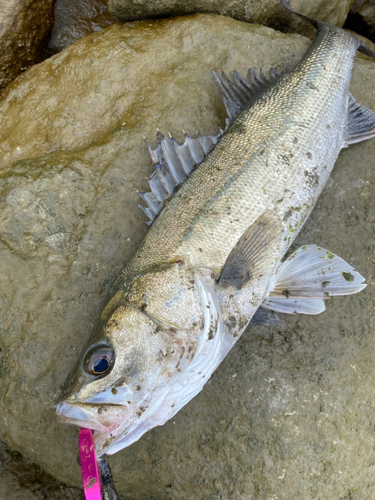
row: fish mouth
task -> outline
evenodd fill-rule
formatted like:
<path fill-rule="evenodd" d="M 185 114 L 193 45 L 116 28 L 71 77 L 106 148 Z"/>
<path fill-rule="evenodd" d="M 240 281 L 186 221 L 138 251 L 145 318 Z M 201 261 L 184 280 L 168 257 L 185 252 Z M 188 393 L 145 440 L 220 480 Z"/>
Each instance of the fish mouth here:
<path fill-rule="evenodd" d="M 56 410 L 57 420 L 62 423 L 78 426 L 82 428 L 88 428 L 99 433 L 111 433 L 117 429 L 129 412 L 127 408 L 122 405 L 105 405 L 105 412 L 101 413 L 100 410 L 104 406 L 101 404 L 95 404 L 85 405 L 65 402 L 57 403 Z"/>

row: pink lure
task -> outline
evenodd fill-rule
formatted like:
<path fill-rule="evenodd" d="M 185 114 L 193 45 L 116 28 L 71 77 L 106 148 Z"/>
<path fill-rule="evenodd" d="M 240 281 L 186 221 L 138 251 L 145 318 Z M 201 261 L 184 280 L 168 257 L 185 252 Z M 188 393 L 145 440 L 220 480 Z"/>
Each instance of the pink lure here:
<path fill-rule="evenodd" d="M 80 456 L 83 485 L 86 500 L 102 500 L 101 491 L 101 478 L 98 466 L 92 432 L 92 429 L 81 428 L 79 434 L 79 450 Z"/>

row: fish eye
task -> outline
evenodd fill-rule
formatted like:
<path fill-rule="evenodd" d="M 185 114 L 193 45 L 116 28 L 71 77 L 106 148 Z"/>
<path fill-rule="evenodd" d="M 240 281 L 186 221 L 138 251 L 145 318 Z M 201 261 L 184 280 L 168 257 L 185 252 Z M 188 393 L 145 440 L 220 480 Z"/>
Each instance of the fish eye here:
<path fill-rule="evenodd" d="M 114 354 L 113 350 L 104 346 L 100 346 L 102 347 L 97 347 L 89 352 L 86 358 L 85 369 L 89 374 L 94 375 L 104 375 L 110 371 L 114 363 Z"/>

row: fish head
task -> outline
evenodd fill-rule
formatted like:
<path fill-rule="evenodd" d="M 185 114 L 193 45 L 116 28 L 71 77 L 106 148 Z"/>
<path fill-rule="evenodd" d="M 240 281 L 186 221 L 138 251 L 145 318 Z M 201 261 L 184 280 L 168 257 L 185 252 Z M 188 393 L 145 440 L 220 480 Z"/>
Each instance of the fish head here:
<path fill-rule="evenodd" d="M 202 347 L 200 340 L 212 318 L 217 318 L 202 299 L 202 286 L 185 262 L 179 261 L 158 268 L 135 280 L 127 293 L 121 290 L 116 293 L 104 310 L 90 339 L 82 351 L 76 365 L 68 376 L 56 409 L 60 421 L 92 429 L 98 455 L 113 453 L 137 440 L 144 432 L 157 425 L 161 425 L 175 414 L 188 393 L 195 395 L 196 391 L 191 384 L 191 376 L 195 377 L 195 370 L 189 375 L 189 367 L 203 357 L 196 354 Z M 205 381 L 199 381 L 199 388 L 203 387 Z M 211 338 L 206 331 L 205 340 Z"/>

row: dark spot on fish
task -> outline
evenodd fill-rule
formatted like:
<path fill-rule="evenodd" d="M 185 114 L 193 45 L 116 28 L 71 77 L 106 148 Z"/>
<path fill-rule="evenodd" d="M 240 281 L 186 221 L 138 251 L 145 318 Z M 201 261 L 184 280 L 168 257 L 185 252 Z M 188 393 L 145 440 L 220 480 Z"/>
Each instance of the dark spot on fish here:
<path fill-rule="evenodd" d="M 350 282 L 354 281 L 354 276 L 349 272 L 342 272 L 342 274 L 345 280 L 349 282 Z"/>
<path fill-rule="evenodd" d="M 198 248 L 199 251 L 202 252 L 203 252 L 202 248 Z"/>
<path fill-rule="evenodd" d="M 196 327 L 194 326 L 197 326 L 197 322 L 194 322 L 193 321 L 192 326 Z"/>
<path fill-rule="evenodd" d="M 324 281 L 323 283 L 322 281 L 322 286 L 323 288 L 327 287 L 330 282 L 331 284 L 331 281 Z"/>
<path fill-rule="evenodd" d="M 192 346 L 189 346 L 188 350 L 189 354 L 192 350 L 193 349 Z"/>
<path fill-rule="evenodd" d="M 233 125 L 230 131 L 236 133 L 242 134 L 246 133 L 246 127 L 241 123 L 237 123 Z"/>
<path fill-rule="evenodd" d="M 126 381 L 124 377 L 122 377 L 114 383 L 114 387 L 120 387 L 124 385 L 125 383 L 126 385 Z"/>
<path fill-rule="evenodd" d="M 126 402 L 130 405 L 131 405 L 131 402 L 129 401 Z"/>
<path fill-rule="evenodd" d="M 136 388 L 137 391 L 141 391 L 141 386 L 137 385 Z"/>
<path fill-rule="evenodd" d="M 308 87 L 314 90 L 318 90 L 318 86 L 317 88 L 312 82 L 308 81 L 307 80 L 306 84 Z"/>
<path fill-rule="evenodd" d="M 290 291 L 287 289 L 286 289 L 282 291 L 282 295 L 283 295 L 287 298 L 289 298 L 290 294 Z"/>
<path fill-rule="evenodd" d="M 289 209 L 285 214 L 283 220 L 284 221 L 286 221 L 292 214 L 293 213 L 292 210 Z"/>
<path fill-rule="evenodd" d="M 213 327 L 211 326 L 208 333 L 208 339 L 211 340 L 214 338 L 214 332 L 215 332 Z"/>
<path fill-rule="evenodd" d="M 137 416 L 140 417 L 141 417 L 142 413 L 146 412 L 145 411 L 145 408 L 144 407 L 140 407 L 138 411 L 136 411 Z"/>
<path fill-rule="evenodd" d="M 289 165 L 290 164 L 290 160 L 289 157 L 284 154 L 279 154 L 278 156 L 280 159 L 281 160 L 285 163 Z"/>
<path fill-rule="evenodd" d="M 331 128 L 330 124 L 327 124 L 326 128 L 328 129 L 332 129 Z"/>
<path fill-rule="evenodd" d="M 312 157 L 312 156 L 311 152 L 308 152 L 306 153 L 308 158 L 311 159 Z"/>
<path fill-rule="evenodd" d="M 228 321 L 229 326 L 231 329 L 235 327 L 237 324 L 237 320 L 235 316 L 229 316 Z"/>
<path fill-rule="evenodd" d="M 294 137 L 293 141 L 296 145 L 298 142 L 298 138 L 296 137 Z"/>
<path fill-rule="evenodd" d="M 172 408 L 176 405 L 174 404 L 172 404 L 171 407 Z"/>
<path fill-rule="evenodd" d="M 147 308 L 147 304 L 145 303 L 143 303 L 140 308 L 141 311 L 144 312 L 145 312 Z"/>
<path fill-rule="evenodd" d="M 118 392 L 116 388 L 114 386 L 111 390 L 112 394 L 116 395 Z"/>

